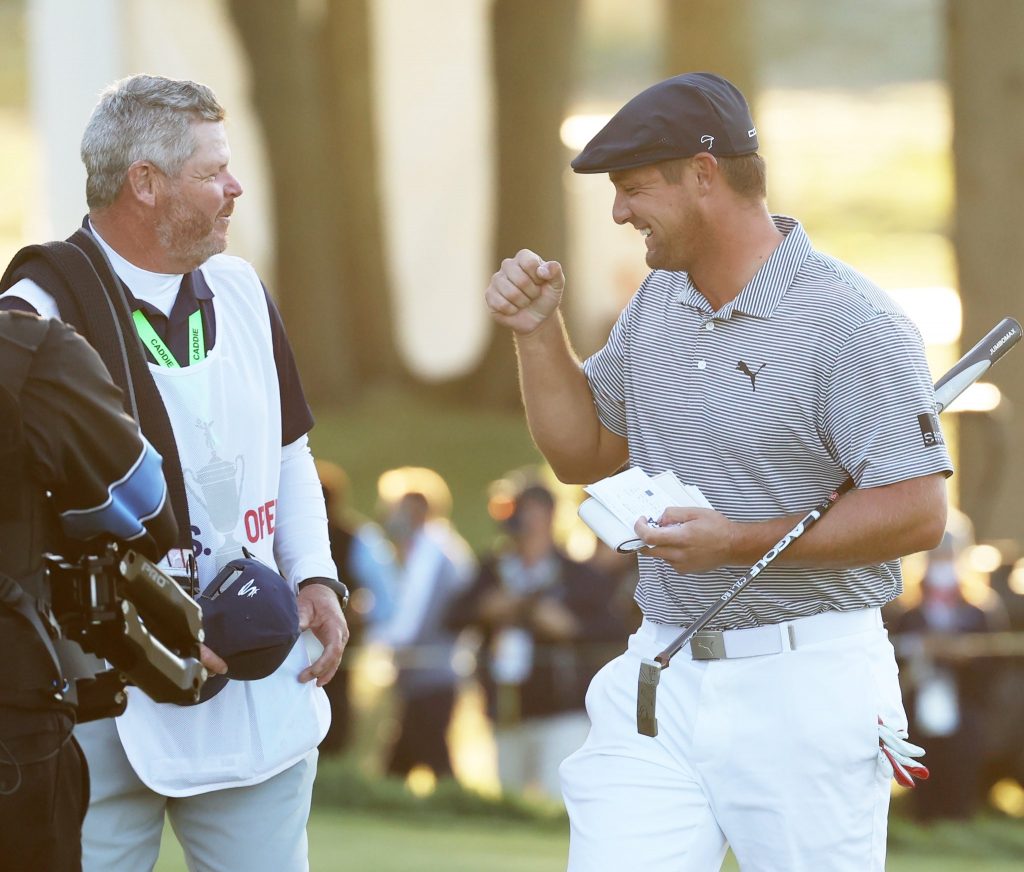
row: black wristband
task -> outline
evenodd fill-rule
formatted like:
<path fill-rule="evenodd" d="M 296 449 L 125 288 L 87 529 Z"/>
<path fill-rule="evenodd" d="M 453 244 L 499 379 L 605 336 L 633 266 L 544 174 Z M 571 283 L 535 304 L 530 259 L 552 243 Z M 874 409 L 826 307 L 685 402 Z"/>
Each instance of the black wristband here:
<path fill-rule="evenodd" d="M 297 588 L 300 592 L 306 585 L 317 584 L 324 585 L 332 590 L 337 596 L 343 610 L 347 605 L 349 600 L 349 591 L 346 585 L 340 581 L 334 579 L 323 577 L 313 577 L 305 580 L 298 583 Z"/>

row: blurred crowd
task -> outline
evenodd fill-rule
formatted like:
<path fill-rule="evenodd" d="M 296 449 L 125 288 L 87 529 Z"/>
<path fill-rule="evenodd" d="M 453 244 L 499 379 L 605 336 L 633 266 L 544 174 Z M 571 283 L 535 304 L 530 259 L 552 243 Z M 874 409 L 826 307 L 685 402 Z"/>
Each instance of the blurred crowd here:
<path fill-rule="evenodd" d="M 378 478 L 376 518 L 361 518 L 350 509 L 348 476 L 336 464 L 317 461 L 328 508 L 333 558 L 353 594 L 348 618 L 354 635 L 342 670 L 328 688 L 334 719 L 320 752 L 333 755 L 353 749 L 360 717 L 372 717 L 368 739 L 384 773 L 404 777 L 418 767 L 440 778 L 453 777 L 452 718 L 460 698 L 470 701 L 489 735 L 501 790 L 559 800 L 558 763 L 583 743 L 589 726 L 584 700 L 591 677 L 620 651 L 642 617 L 632 598 L 637 579 L 635 556 L 618 554 L 597 540 L 587 560 L 569 556 L 557 521 L 560 501 L 569 498 L 537 469 L 515 470 L 492 484 L 487 507 L 494 526 L 493 546 L 476 555 L 450 522 L 452 496 L 446 481 L 434 470 L 416 467 L 391 468 Z M 883 611 L 899 663 L 911 738 L 926 748 L 931 777 L 913 790 L 908 804 L 919 821 L 968 817 L 984 805 L 994 784 L 1008 781 L 1024 785 L 1024 740 L 1016 726 L 1024 721 L 1024 589 L 1015 582 L 1012 563 L 980 571 L 972 526 L 965 516 L 953 510 L 940 547 L 905 561 L 906 591 Z M 354 675 L 368 649 L 389 660 L 386 707 L 354 704 Z"/>
<path fill-rule="evenodd" d="M 905 560 L 906 592 L 882 611 L 896 650 L 911 739 L 926 748 L 930 777 L 917 785 L 909 799 L 914 816 L 921 821 L 968 818 L 987 802 L 995 784 L 1024 784 L 1024 740 L 1018 726 L 1024 717 L 1024 590 L 1018 582 L 1024 562 L 1003 561 L 992 546 L 977 546 L 969 518 L 952 509 L 941 544 L 931 552 Z"/>
<path fill-rule="evenodd" d="M 332 704 L 333 726 L 319 749 L 326 754 L 345 752 L 355 741 L 361 709 L 354 701 L 354 685 L 363 651 L 384 652 L 392 665 L 387 715 L 381 718 L 378 705 L 371 743 L 385 773 L 403 778 L 417 768 L 428 768 L 435 778 L 453 777 L 452 718 L 460 696 L 476 700 L 494 750 L 496 772 L 502 790 L 555 799 L 560 797 L 557 769 L 562 759 L 581 745 L 589 727 L 583 700 L 593 674 L 621 650 L 641 618 L 632 598 L 637 579 L 635 557 L 619 554 L 598 543 L 588 560 L 571 558 L 559 540 L 556 519 L 560 496 L 537 469 L 518 470 L 492 484 L 487 507 L 494 524 L 494 543 L 484 554 L 475 554 L 450 521 L 452 498 L 447 482 L 433 469 L 406 466 L 385 471 L 378 479 L 376 518 L 360 518 L 350 509 L 348 476 L 336 464 L 317 461 L 328 510 L 333 557 L 352 594 L 348 617 L 353 636 L 341 672 L 326 688 Z"/>

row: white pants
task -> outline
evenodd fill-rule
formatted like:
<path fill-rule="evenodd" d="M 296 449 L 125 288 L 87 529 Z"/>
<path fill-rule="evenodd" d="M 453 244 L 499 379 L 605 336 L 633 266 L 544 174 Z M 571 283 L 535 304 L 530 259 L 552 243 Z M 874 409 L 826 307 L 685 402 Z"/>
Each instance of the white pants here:
<path fill-rule="evenodd" d="M 83 871 L 88 872 L 141 872 L 152 869 L 157 860 L 166 813 L 182 846 L 190 872 L 308 872 L 306 829 L 318 754 L 315 749 L 298 763 L 260 784 L 216 791 L 173 799 L 153 792 L 140 781 L 126 758 L 112 718 L 80 725 L 74 732 L 86 755 L 90 777 L 90 803 L 83 827 Z"/>
<path fill-rule="evenodd" d="M 504 791 L 538 790 L 557 800 L 561 795 L 558 771 L 559 764 L 582 744 L 588 733 L 589 721 L 585 713 L 581 710 L 542 717 L 534 717 L 512 726 L 495 727 L 495 738 L 498 760 L 499 780 Z"/>
<path fill-rule="evenodd" d="M 636 868 L 651 872 L 707 872 L 719 869 L 730 846 L 744 872 L 867 872 L 883 870 L 890 782 L 878 762 L 877 715 L 896 728 L 906 726 L 892 647 L 881 627 L 767 656 L 694 662 L 685 648 L 662 673 L 657 696 L 658 737 L 652 738 L 636 733 L 637 683 L 641 658 L 654 658 L 680 631 L 679 627 L 644 622 L 623 653 L 594 677 L 586 697 L 592 728 L 582 748 L 563 762 L 560 772 L 570 824 L 569 872 L 617 872 Z"/>

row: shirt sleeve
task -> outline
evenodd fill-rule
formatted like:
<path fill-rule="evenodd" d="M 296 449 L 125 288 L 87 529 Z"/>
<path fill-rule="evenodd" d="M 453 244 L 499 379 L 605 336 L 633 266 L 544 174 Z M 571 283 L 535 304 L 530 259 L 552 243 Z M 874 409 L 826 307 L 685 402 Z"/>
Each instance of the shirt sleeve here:
<path fill-rule="evenodd" d="M 120 390 L 113 384 L 98 354 L 73 329 L 58 321 L 50 321 L 48 333 L 36 354 L 22 393 L 22 414 L 34 477 L 50 490 L 65 535 L 82 542 L 111 537 L 130 544 L 151 559 L 159 559 L 174 542 L 177 531 L 162 472 L 162 458 L 144 438 L 133 420 L 123 412 Z"/>
<path fill-rule="evenodd" d="M 280 312 L 264 286 L 264 290 L 270 318 L 274 358 L 280 387 L 281 418 L 282 424 L 282 445 L 287 446 L 294 442 L 311 430 L 314 423 L 313 415 L 305 397 L 293 351 L 287 336 Z"/>
<path fill-rule="evenodd" d="M 24 311 L 59 320 L 61 316 L 53 296 L 43 289 L 31 279 L 23 278 L 0 296 L 0 311 L 7 310 Z"/>
<path fill-rule="evenodd" d="M 621 312 L 604 346 L 583 363 L 583 369 L 588 381 L 600 422 L 608 430 L 622 437 L 627 437 L 625 376 L 628 328 L 636 297 L 633 301 Z"/>
<path fill-rule="evenodd" d="M 338 579 L 338 572 L 331 556 L 326 509 L 321 486 L 306 436 L 300 438 L 282 448 L 276 523 L 274 538 L 274 556 L 282 575 L 294 585 L 303 580 L 314 577 Z"/>
<path fill-rule="evenodd" d="M 827 448 L 860 488 L 876 487 L 935 473 L 952 474 L 952 464 L 937 420 L 933 386 L 922 339 L 915 325 L 904 317 L 882 313 L 857 328 L 839 351 L 826 386 L 821 427 Z"/>

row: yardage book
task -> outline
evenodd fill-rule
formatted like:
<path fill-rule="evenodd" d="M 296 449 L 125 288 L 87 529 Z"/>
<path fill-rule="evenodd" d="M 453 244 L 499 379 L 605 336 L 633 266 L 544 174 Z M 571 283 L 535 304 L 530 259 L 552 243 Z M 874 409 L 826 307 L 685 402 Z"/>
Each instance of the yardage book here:
<path fill-rule="evenodd" d="M 652 477 L 636 466 L 625 471 L 599 481 L 584 488 L 589 497 L 578 508 L 578 515 L 606 545 L 620 552 L 627 553 L 647 547 L 634 533 L 634 523 L 641 517 L 657 520 L 668 507 L 688 506 L 713 508 L 697 486 L 681 484 L 673 472 L 668 470 Z"/>

